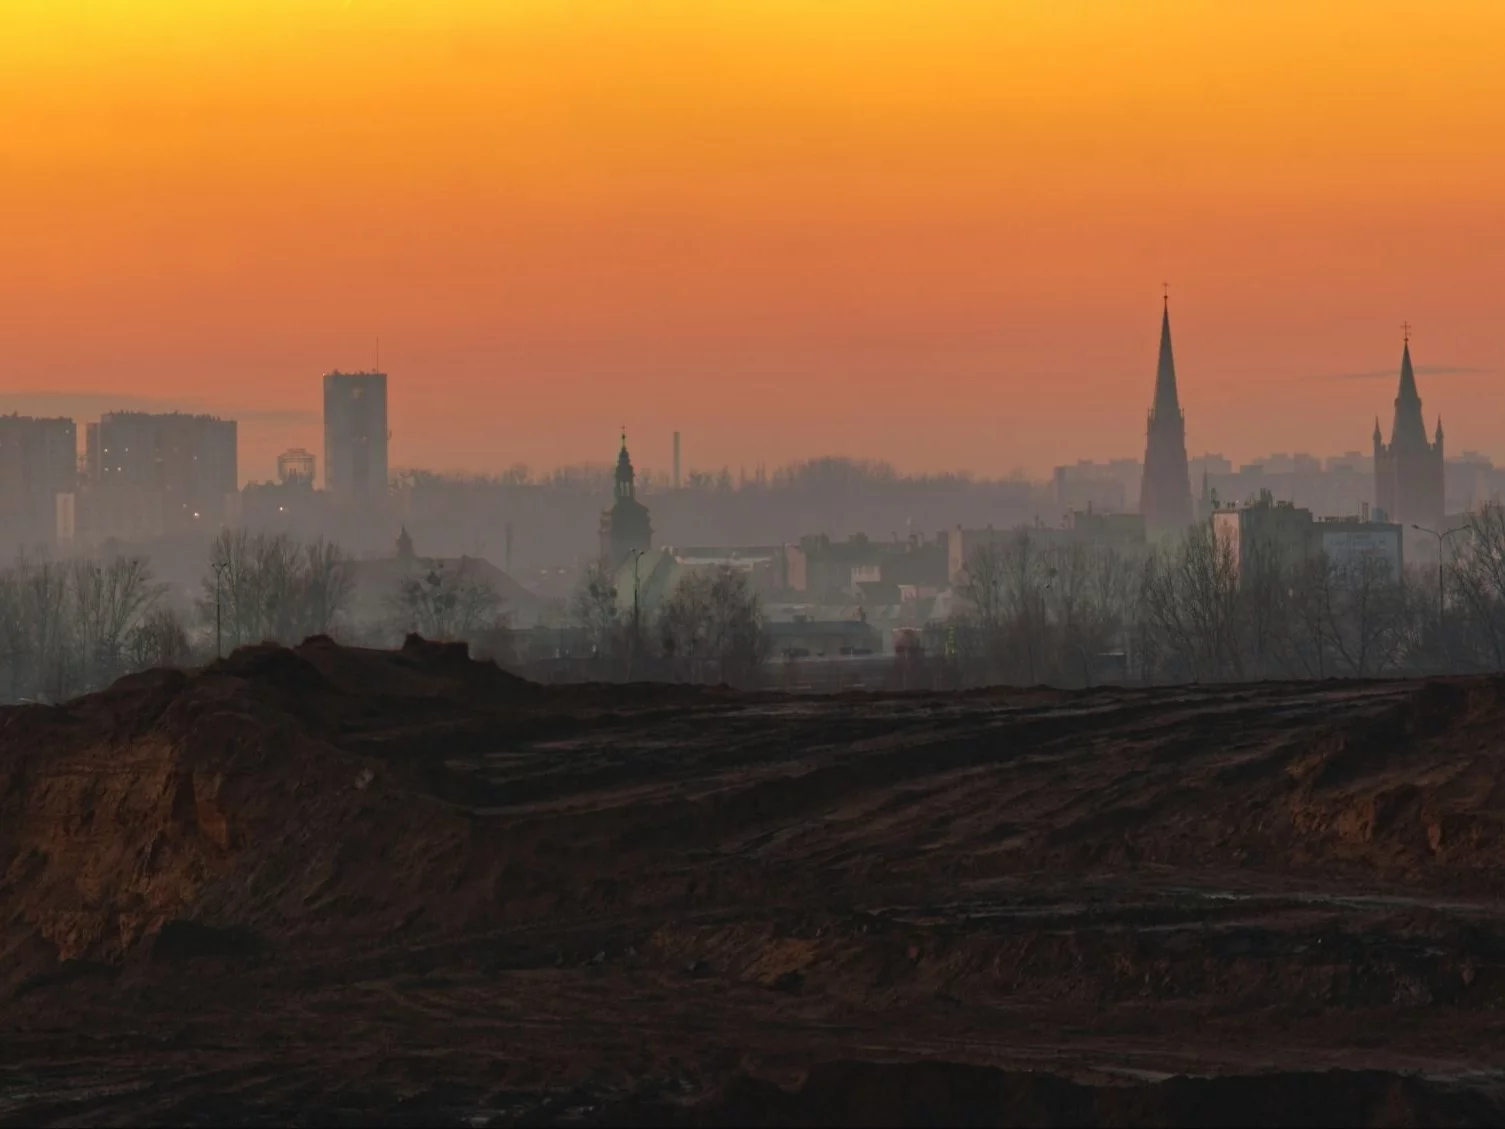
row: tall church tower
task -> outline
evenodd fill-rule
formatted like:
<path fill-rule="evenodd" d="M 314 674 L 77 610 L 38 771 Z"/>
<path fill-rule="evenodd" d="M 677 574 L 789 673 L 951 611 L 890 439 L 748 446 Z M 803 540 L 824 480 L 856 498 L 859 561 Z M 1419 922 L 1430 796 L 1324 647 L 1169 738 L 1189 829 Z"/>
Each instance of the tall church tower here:
<path fill-rule="evenodd" d="M 1439 416 L 1433 442 L 1428 441 L 1409 348 L 1408 330 L 1404 342 L 1398 393 L 1395 402 L 1390 443 L 1384 444 L 1378 418 L 1373 433 L 1376 507 L 1384 512 L 1386 520 L 1403 524 L 1409 540 L 1417 540 L 1417 550 L 1424 550 L 1432 538 L 1410 538 L 1412 524 L 1440 532 L 1444 516 L 1444 454 L 1442 422 Z"/>
<path fill-rule="evenodd" d="M 632 552 L 647 552 L 651 546 L 651 526 L 648 509 L 635 498 L 635 472 L 627 449 L 624 429 L 614 477 L 614 499 L 612 507 L 602 514 L 600 529 L 600 544 L 603 563 L 609 568 L 617 568 Z"/>
<path fill-rule="evenodd" d="M 1168 296 L 1163 313 L 1155 394 L 1149 414 L 1140 506 L 1148 533 L 1179 532 L 1193 522 L 1193 512 L 1185 438 L 1184 416 L 1179 405 L 1168 312 Z"/>

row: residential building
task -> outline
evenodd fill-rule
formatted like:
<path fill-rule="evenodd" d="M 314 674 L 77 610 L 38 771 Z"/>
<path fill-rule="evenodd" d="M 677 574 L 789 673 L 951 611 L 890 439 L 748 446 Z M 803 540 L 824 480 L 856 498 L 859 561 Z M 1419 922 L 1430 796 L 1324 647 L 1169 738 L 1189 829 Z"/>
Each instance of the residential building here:
<path fill-rule="evenodd" d="M 904 539 L 877 542 L 860 533 L 842 542 L 823 534 L 803 537 L 799 543 L 784 546 L 787 589 L 824 599 L 838 594 L 858 594 L 884 602 L 897 599 L 899 586 L 941 587 L 947 584 L 949 541 L 945 534 L 928 541 L 916 534 Z"/>
<path fill-rule="evenodd" d="M 491 562 L 479 557 L 432 557 L 419 554 L 410 535 L 403 527 L 396 544 L 396 551 L 387 556 L 353 561 L 349 565 L 353 588 L 349 617 L 357 625 L 364 628 L 391 622 L 402 628 L 398 599 L 402 584 L 413 579 L 438 584 L 446 581 L 480 585 L 490 589 L 500 600 L 498 611 L 505 614 L 514 628 L 531 628 L 538 623 L 543 605 L 540 599 Z"/>
<path fill-rule="evenodd" d="M 1366 515 L 1315 520 L 1311 511 L 1265 495 L 1252 505 L 1218 509 L 1210 518 L 1217 540 L 1233 549 L 1239 575 L 1242 579 L 1256 560 L 1288 569 L 1320 553 L 1339 567 L 1348 567 L 1367 559 L 1383 560 L 1392 577 L 1399 578 L 1403 569 L 1405 540 L 1399 523 L 1372 520 Z"/>
<path fill-rule="evenodd" d="M 323 377 L 325 487 L 339 503 L 367 505 L 384 499 L 388 491 L 389 465 L 388 390 L 386 373 L 377 372 L 343 373 L 334 370 Z"/>
<path fill-rule="evenodd" d="M 1122 479 L 1110 473 L 1103 473 L 1104 465 L 1081 460 L 1075 466 L 1059 466 L 1054 469 L 1053 486 L 1055 503 L 1063 511 L 1092 509 L 1103 512 L 1123 512 L 1127 507 L 1127 492 Z"/>
<path fill-rule="evenodd" d="M 1042 548 L 1073 544 L 1101 546 L 1131 556 L 1148 553 L 1149 545 L 1145 515 L 1129 513 L 1098 513 L 1094 511 L 1079 511 L 1068 514 L 1062 527 L 1053 527 L 1040 525 L 998 529 L 970 530 L 958 527 L 948 533 L 947 582 L 954 586 L 966 583 L 966 568 L 974 553 L 984 545 L 1007 546 L 1026 534 Z"/>
<path fill-rule="evenodd" d="M 0 416 L 0 536 L 7 552 L 21 547 L 49 546 L 54 544 L 60 495 L 71 496 L 77 487 L 78 469 L 76 425 L 68 418 L 38 418 L 13 415 Z"/>
<path fill-rule="evenodd" d="M 207 415 L 126 411 L 106 414 L 86 428 L 88 486 L 91 497 L 86 505 L 88 535 L 96 540 L 106 536 L 150 536 L 192 526 L 214 527 L 228 520 L 230 500 L 239 494 L 237 422 Z"/>

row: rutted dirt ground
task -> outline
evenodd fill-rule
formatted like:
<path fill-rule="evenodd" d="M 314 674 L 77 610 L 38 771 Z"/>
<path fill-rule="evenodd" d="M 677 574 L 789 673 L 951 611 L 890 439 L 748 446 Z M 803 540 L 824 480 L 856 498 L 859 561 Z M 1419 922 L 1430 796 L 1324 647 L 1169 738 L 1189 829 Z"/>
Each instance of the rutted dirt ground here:
<path fill-rule="evenodd" d="M 1473 680 L 798 699 L 676 687 L 533 687 L 448 648 L 417 644 L 388 655 L 313 640 L 294 650 L 251 648 L 200 672 L 145 674 L 63 707 L 23 706 L 0 712 L 0 1124 L 529 1124 L 630 1122 L 888 1124 L 1490 1124 L 1505 1119 L 1505 681 Z"/>

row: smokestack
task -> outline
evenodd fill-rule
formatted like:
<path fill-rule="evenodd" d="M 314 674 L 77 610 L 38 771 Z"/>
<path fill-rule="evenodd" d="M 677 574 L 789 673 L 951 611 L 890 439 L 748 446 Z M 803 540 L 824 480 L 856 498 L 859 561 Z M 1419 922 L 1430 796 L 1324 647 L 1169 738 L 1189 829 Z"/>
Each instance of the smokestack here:
<path fill-rule="evenodd" d="M 681 485 L 681 453 L 680 432 L 676 430 L 673 434 L 673 487 L 677 490 Z"/>

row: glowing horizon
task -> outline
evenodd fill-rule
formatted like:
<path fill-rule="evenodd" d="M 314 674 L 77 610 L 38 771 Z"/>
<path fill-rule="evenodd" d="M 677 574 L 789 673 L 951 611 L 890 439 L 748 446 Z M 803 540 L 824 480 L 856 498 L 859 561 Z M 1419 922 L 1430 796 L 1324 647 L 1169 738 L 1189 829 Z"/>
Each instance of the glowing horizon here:
<path fill-rule="evenodd" d="M 1140 457 L 1154 372 L 1161 280 L 1167 278 L 1191 454 L 1365 450 L 1375 414 L 1388 420 L 1393 383 L 1320 378 L 1399 367 L 1401 320 L 1414 323 L 1413 356 L 1422 375 L 1425 414 L 1446 418 L 1450 448 L 1505 455 L 1490 423 L 1505 411 L 1505 343 L 1497 277 L 1505 255 L 1505 145 L 1496 136 L 1505 101 L 1505 5 L 1457 0 L 1418 13 L 1390 0 L 1309 5 L 1280 0 L 1248 10 L 1208 0 L 1113 6 L 1079 3 L 760 3 L 372 0 L 12 0 L 0 18 L 0 241 L 0 392 L 116 393 L 259 412 L 317 410 L 321 372 L 371 366 L 377 337 L 392 382 L 393 464 L 489 470 L 607 460 L 624 421 L 641 464 L 666 466 L 670 431 L 684 432 L 688 466 L 775 464 L 828 453 L 885 459 L 905 469 L 1043 473 L 1078 458 Z M 316 424 L 242 436 L 242 477 L 264 477 L 281 446 L 319 447 Z"/>

